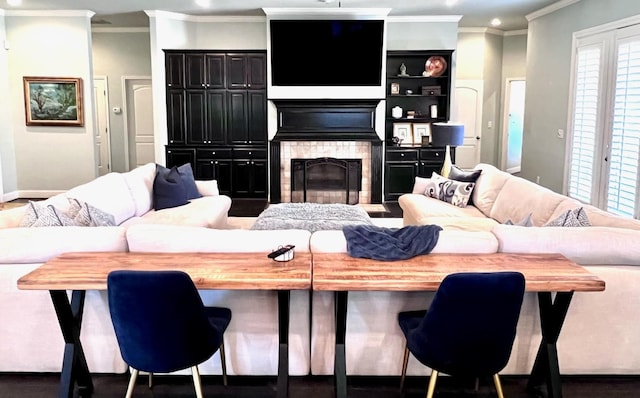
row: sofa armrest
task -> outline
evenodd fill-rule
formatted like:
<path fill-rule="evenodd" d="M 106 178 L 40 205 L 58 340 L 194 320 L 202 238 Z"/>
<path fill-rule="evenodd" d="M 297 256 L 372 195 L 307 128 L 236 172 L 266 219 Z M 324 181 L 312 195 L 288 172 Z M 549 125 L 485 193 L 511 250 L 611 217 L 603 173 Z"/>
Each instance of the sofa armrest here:
<path fill-rule="evenodd" d="M 584 265 L 592 264 L 603 265 L 640 265 L 640 231 L 628 229 L 607 227 L 527 227 L 507 225 L 497 225 L 491 230 L 498 240 L 500 252 L 513 253 L 560 253 L 575 262 Z"/>
<path fill-rule="evenodd" d="M 217 180 L 195 180 L 196 185 L 198 192 L 204 196 L 219 196 L 219 191 L 218 187 Z"/>

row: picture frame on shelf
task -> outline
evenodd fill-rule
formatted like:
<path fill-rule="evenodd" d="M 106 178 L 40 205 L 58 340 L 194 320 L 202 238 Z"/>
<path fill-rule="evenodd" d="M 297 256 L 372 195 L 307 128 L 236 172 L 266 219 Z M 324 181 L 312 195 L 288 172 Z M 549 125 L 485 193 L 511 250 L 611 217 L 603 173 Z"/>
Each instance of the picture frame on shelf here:
<path fill-rule="evenodd" d="M 23 80 L 25 109 L 25 120 L 27 126 L 73 126 L 80 127 L 84 126 L 83 101 L 82 95 L 83 91 L 81 78 L 50 77 L 42 77 L 24 76 Z"/>
<path fill-rule="evenodd" d="M 405 144 L 410 144 L 413 142 L 412 131 L 411 132 L 412 127 L 412 123 L 393 123 L 393 137 L 398 140 L 399 145 Z"/>
<path fill-rule="evenodd" d="M 417 145 L 425 145 L 425 142 L 429 143 L 431 135 L 431 123 L 412 123 L 412 133 L 413 143 Z"/>
<path fill-rule="evenodd" d="M 391 83 L 390 90 L 390 94 L 393 95 L 399 95 L 400 93 L 400 87 L 399 83 Z"/>

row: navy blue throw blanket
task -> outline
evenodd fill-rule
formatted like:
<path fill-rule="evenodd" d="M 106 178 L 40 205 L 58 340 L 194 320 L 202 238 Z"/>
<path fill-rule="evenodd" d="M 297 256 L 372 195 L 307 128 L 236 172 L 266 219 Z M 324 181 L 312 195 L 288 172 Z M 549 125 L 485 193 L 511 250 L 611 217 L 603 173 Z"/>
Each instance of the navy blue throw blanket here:
<path fill-rule="evenodd" d="M 437 225 L 408 226 L 401 228 L 388 228 L 369 225 L 349 225 L 343 227 L 343 232 L 346 238 L 348 254 L 353 257 L 380 260 L 404 260 L 422 254 L 429 254 L 437 243 L 442 228 Z"/>

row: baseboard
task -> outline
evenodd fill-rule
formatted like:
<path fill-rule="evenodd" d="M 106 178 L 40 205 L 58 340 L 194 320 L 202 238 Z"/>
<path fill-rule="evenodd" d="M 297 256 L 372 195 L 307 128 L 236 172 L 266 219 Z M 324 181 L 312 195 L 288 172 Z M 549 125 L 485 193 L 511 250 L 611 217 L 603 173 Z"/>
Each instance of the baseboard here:
<path fill-rule="evenodd" d="M 507 172 L 511 174 L 520 173 L 521 169 L 521 167 L 519 166 L 515 166 L 517 167 L 507 168 L 506 171 Z"/>
<path fill-rule="evenodd" d="M 22 190 L 18 192 L 18 196 L 15 198 L 23 198 L 28 199 L 32 198 L 37 199 L 46 199 L 59 194 L 67 191 L 61 190 L 52 191 L 38 190 Z"/>

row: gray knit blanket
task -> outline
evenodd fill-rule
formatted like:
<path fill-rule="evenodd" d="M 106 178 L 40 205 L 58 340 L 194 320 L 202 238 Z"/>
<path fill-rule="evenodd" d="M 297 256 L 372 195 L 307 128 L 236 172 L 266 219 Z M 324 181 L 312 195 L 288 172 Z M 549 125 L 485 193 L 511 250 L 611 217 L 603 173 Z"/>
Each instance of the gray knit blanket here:
<path fill-rule="evenodd" d="M 404 260 L 418 255 L 430 253 L 437 243 L 442 228 L 436 225 L 406 226 L 402 228 L 388 228 L 371 225 L 344 226 L 343 231 L 346 238 L 348 254 L 353 257 L 380 260 Z"/>
<path fill-rule="evenodd" d="M 363 208 L 354 205 L 338 204 L 298 203 L 281 203 L 271 205 L 260 214 L 251 228 L 253 230 L 267 230 L 300 229 L 307 230 L 313 232 L 321 230 L 341 230 L 344 226 L 355 225 L 372 225 L 372 221 L 367 213 Z"/>

